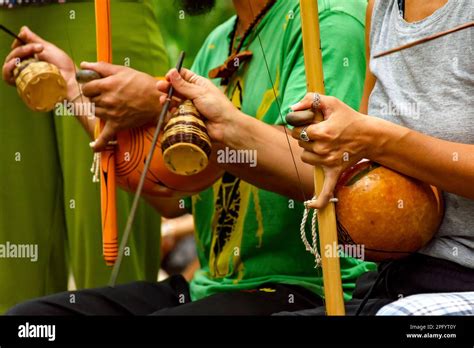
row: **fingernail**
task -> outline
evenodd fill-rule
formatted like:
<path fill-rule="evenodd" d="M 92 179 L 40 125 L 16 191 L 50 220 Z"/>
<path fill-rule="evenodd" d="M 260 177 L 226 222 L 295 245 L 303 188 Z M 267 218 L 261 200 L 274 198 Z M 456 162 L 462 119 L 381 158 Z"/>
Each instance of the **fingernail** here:
<path fill-rule="evenodd" d="M 35 49 L 39 50 L 43 49 L 43 45 L 41 44 L 35 44 L 34 47 Z"/>
<path fill-rule="evenodd" d="M 179 81 L 181 79 L 181 75 L 177 72 L 179 71 L 174 70 L 171 75 L 172 80 L 177 81 Z"/>
<path fill-rule="evenodd" d="M 92 148 L 94 148 L 96 144 L 96 141 L 93 141 L 89 143 L 89 146 Z"/>

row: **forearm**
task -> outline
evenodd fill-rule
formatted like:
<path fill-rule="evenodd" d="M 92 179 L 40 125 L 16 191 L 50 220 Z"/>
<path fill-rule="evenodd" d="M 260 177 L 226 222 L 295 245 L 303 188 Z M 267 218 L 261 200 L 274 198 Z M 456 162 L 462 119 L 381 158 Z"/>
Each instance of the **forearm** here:
<path fill-rule="evenodd" d="M 172 236 L 176 239 L 180 239 L 187 236 L 194 234 L 194 220 L 192 214 L 185 214 L 176 218 L 168 219 L 164 219 L 162 226 L 162 236 Z"/>
<path fill-rule="evenodd" d="M 472 199 L 474 199 L 474 185 L 468 184 L 474 182 L 474 145 L 455 143 L 435 138 L 374 117 L 368 117 L 366 121 L 370 140 L 369 159 L 407 175 L 436 186 L 442 190 Z"/>
<path fill-rule="evenodd" d="M 248 163 L 233 163 L 218 161 L 219 165 L 227 171 L 260 188 L 278 193 L 297 200 L 309 199 L 313 195 L 312 167 L 302 162 L 300 158 L 302 151 L 297 141 L 290 137 L 289 131 L 282 126 L 275 126 L 269 125 L 239 111 L 224 128 L 222 139 L 219 150 L 223 151 L 226 147 L 236 150 L 250 150 L 256 155 L 256 163 L 252 165 Z"/>

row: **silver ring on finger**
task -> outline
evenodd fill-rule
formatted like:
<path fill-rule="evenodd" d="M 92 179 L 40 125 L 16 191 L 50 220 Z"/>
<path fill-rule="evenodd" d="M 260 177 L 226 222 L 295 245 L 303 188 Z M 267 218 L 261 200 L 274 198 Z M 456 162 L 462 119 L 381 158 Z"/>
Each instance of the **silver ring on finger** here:
<path fill-rule="evenodd" d="M 307 130 L 306 132 L 307 127 L 304 127 L 300 133 L 299 137 L 300 137 L 301 140 L 305 142 L 309 142 L 310 140 L 309 135 L 308 137 Z"/>
<path fill-rule="evenodd" d="M 319 94 L 315 92 L 314 94 L 313 92 L 313 96 L 312 109 L 314 110 L 318 110 L 320 105 L 321 98 Z"/>

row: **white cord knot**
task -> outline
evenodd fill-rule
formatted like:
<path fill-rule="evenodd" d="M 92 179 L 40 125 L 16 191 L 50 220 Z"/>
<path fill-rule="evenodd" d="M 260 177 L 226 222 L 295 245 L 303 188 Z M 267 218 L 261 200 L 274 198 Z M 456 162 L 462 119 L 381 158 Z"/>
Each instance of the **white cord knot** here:
<path fill-rule="evenodd" d="M 93 183 L 98 183 L 100 180 L 100 152 L 95 152 L 97 153 L 94 153 L 92 165 L 90 170 L 93 175 L 92 180 Z"/>
<path fill-rule="evenodd" d="M 315 201 L 317 197 L 313 197 L 312 199 L 304 202 L 305 209 L 303 215 L 302 221 L 300 227 L 300 232 L 301 238 L 306 249 L 310 253 L 315 256 L 315 268 L 319 267 L 321 263 L 321 257 L 318 250 L 317 245 L 317 238 L 318 240 L 317 231 L 317 214 L 318 210 L 314 209 L 311 222 L 312 246 L 308 241 L 306 235 L 306 222 L 308 218 L 311 209 L 309 206 L 309 204 Z"/>
<path fill-rule="evenodd" d="M 302 221 L 300 227 L 300 232 L 301 238 L 306 249 L 308 251 L 315 256 L 315 268 L 318 268 L 321 264 L 321 257 L 317 247 L 318 234 L 317 233 L 317 217 L 318 209 L 313 209 L 313 213 L 311 221 L 311 225 L 312 245 L 308 242 L 306 235 L 306 223 L 309 215 L 312 208 L 308 205 L 316 201 L 316 196 L 309 200 L 304 202 L 305 209 L 303 215 Z M 339 199 L 335 198 L 331 198 L 329 201 L 333 203 L 337 203 Z"/>
<path fill-rule="evenodd" d="M 93 175 L 92 182 L 96 183 L 100 182 L 100 170 L 101 162 L 100 164 L 101 158 L 101 153 L 99 152 L 95 152 L 93 158 L 93 160 L 92 165 L 90 170 Z M 118 140 L 112 140 L 108 142 L 107 149 L 111 150 L 112 148 L 118 144 Z M 94 143 L 94 142 L 90 144 L 90 145 Z"/>
<path fill-rule="evenodd" d="M 308 200 L 304 202 L 305 209 L 310 209 L 309 204 L 310 204 L 316 201 L 315 197 L 314 197 L 310 200 Z"/>

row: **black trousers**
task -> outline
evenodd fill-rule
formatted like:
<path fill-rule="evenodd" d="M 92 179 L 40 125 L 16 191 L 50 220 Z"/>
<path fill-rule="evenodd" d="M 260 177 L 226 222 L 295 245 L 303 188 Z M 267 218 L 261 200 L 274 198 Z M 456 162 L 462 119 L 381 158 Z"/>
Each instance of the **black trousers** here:
<path fill-rule="evenodd" d="M 352 300 L 345 303 L 346 315 L 374 315 L 385 305 L 407 296 L 415 294 L 474 291 L 474 269 L 468 268 L 453 262 L 415 253 L 403 259 L 382 263 L 377 271 L 365 273 L 358 279 Z M 325 315 L 324 306 L 292 313 L 287 312 L 279 313 L 279 315 Z"/>
<path fill-rule="evenodd" d="M 53 315 L 61 316 L 74 315 L 107 315 L 120 316 L 133 315 L 137 316 L 152 315 L 268 315 L 283 311 L 297 311 L 322 306 L 322 299 L 310 291 L 298 286 L 279 284 L 266 284 L 257 289 L 249 290 L 225 292 L 213 295 L 197 301 L 191 302 L 188 283 L 181 275 L 175 275 L 162 282 L 136 282 L 118 286 L 59 293 L 33 300 L 17 305 L 8 311 L 6 315 L 30 315 L 34 316 Z"/>

